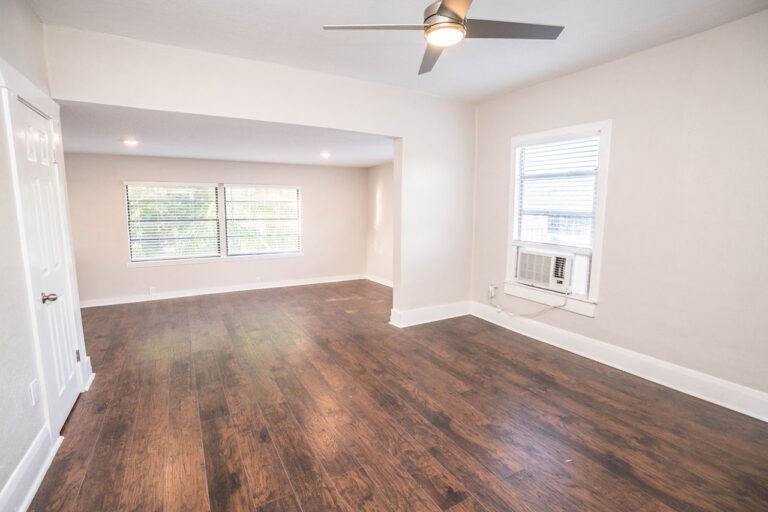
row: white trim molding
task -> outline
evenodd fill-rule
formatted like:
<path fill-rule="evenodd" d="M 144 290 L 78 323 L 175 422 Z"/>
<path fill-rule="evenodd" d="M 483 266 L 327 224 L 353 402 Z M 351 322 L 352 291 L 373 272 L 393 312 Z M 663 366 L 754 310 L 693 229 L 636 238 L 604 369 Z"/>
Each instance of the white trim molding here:
<path fill-rule="evenodd" d="M 584 316 L 595 317 L 597 304 L 587 300 L 550 291 L 512 282 L 504 283 L 504 293 L 551 306 L 555 306 L 561 309 L 579 314 Z"/>
<path fill-rule="evenodd" d="M 749 416 L 768 422 L 768 393 L 744 386 L 659 359 L 540 322 L 529 318 L 511 316 L 488 305 L 477 302 L 471 302 L 471 314 L 477 317 L 521 334 L 648 380 Z"/>
<path fill-rule="evenodd" d="M 85 381 L 83 389 L 83 392 L 87 392 L 90 388 L 95 378 L 96 374 L 91 370 L 89 374 L 88 373 L 88 377 Z M 91 368 L 90 359 L 91 358 L 88 358 L 87 365 L 89 369 Z"/>
<path fill-rule="evenodd" d="M 369 274 L 367 274 L 364 278 L 368 280 L 388 287 L 393 288 L 393 282 L 391 279 L 387 279 L 373 275 Z"/>
<path fill-rule="evenodd" d="M 160 300 L 223 293 L 264 289 L 328 283 L 367 279 L 367 275 L 361 274 L 333 276 L 281 281 L 261 282 L 238 285 L 181 290 L 157 293 L 152 295 L 146 294 L 142 295 L 114 297 L 108 298 L 85 300 L 80 303 L 81 308 Z"/>
<path fill-rule="evenodd" d="M 11 512 L 23 512 L 27 510 L 45 475 L 64 437 L 51 438 L 49 427 L 46 423 L 39 432 L 27 450 L 24 456 L 11 474 L 7 482 L 0 492 L 0 510 Z"/>
<path fill-rule="evenodd" d="M 161 260 L 129 261 L 125 264 L 129 268 L 152 267 L 182 265 L 216 263 L 225 262 L 229 263 L 233 262 L 272 259 L 303 257 L 304 253 L 300 251 L 298 252 L 268 253 L 260 254 L 234 255 L 221 255 L 206 257 L 185 258 Z"/>
<path fill-rule="evenodd" d="M 463 301 L 407 310 L 402 310 L 392 309 L 391 312 L 390 324 L 400 328 L 412 326 L 470 314 L 470 303 L 467 301 Z"/>
<path fill-rule="evenodd" d="M 28 102 L 34 105 L 35 108 L 42 111 L 46 116 L 52 119 L 58 119 L 59 115 L 59 106 L 42 90 L 7 62 L 0 57 L 0 88 L 6 88 L 11 91 L 22 96 Z"/>
<path fill-rule="evenodd" d="M 88 391 L 93 380 L 95 376 L 92 367 L 91 360 L 89 356 L 85 356 L 82 363 L 83 377 L 83 385 L 82 390 L 83 392 Z"/>

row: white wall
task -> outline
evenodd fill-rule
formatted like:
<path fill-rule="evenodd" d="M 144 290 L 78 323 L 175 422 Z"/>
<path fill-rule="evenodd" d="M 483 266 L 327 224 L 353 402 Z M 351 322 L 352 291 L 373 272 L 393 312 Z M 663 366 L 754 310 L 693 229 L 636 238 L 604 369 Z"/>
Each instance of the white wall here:
<path fill-rule="evenodd" d="M 391 282 L 393 278 L 393 179 L 394 168 L 392 163 L 387 163 L 368 169 L 367 194 L 367 209 L 366 274 L 383 283 Z"/>
<path fill-rule="evenodd" d="M 52 96 L 59 99 L 335 128 L 397 137 L 394 185 L 394 308 L 408 309 L 466 299 L 468 295 L 471 242 L 471 195 L 474 130 L 473 107 L 397 88 L 293 68 L 67 28 L 46 26 L 47 53 Z"/>
<path fill-rule="evenodd" d="M 32 407 L 30 403 L 29 383 L 38 377 L 37 358 L 35 353 L 33 333 L 33 320 L 29 306 L 29 299 L 21 250 L 21 242 L 12 183 L 10 156 L 7 151 L 8 134 L 3 130 L 4 123 L 0 123 L 0 192 L 0 238 L 3 242 L 0 254 L 0 343 L 0 490 L 4 487 L 9 477 L 46 421 L 42 401 Z M 43 50 L 42 26 L 36 16 L 23 0 L 3 0 L 0 4 L 0 58 L 11 64 L 43 90 L 48 88 Z"/>
<path fill-rule="evenodd" d="M 49 88 L 44 48 L 43 25 L 29 5 L 23 0 L 1 0 L 0 5 L 0 57 L 11 65 L 44 92 L 48 92 Z"/>
<path fill-rule="evenodd" d="M 475 234 L 472 299 L 485 302 L 488 283 L 504 280 L 511 162 L 510 140 L 512 136 L 601 120 L 613 120 L 600 299 L 595 319 L 559 310 L 535 317 L 546 323 L 763 391 L 768 391 L 768 266 L 768 151 L 768 10 L 750 17 L 613 62 L 492 99 L 479 105 Z M 504 295 L 499 300 L 514 312 L 533 312 L 543 306 Z"/>
<path fill-rule="evenodd" d="M 136 298 L 149 295 L 149 287 L 155 287 L 158 296 L 193 290 L 227 287 L 239 287 L 286 281 L 366 274 L 367 170 L 360 168 L 248 163 L 204 160 L 67 153 L 67 180 L 81 301 L 85 304 L 119 298 Z M 124 181 L 152 181 L 281 185 L 297 185 L 301 187 L 302 225 L 302 255 L 228 258 L 211 262 L 166 264 L 158 266 L 128 266 L 129 259 Z"/>

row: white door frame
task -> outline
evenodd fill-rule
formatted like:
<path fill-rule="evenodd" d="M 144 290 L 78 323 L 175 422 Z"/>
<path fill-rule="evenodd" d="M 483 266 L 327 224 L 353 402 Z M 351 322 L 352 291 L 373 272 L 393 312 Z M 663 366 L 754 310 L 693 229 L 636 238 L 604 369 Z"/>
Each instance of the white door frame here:
<path fill-rule="evenodd" d="M 0 90 L 5 101 L 18 101 L 19 97 L 53 121 L 56 142 L 55 159 L 61 187 L 59 191 L 60 197 L 62 226 L 64 230 L 63 236 L 68 292 L 72 298 L 72 315 L 76 333 L 77 345 L 80 355 L 77 374 L 80 391 L 87 391 L 94 377 L 90 361 L 85 346 L 79 306 L 79 296 L 75 268 L 74 251 L 72 245 L 63 151 L 61 142 L 60 115 L 59 106 L 50 97 L 3 60 L 0 58 Z M 28 258 L 20 191 L 18 169 L 17 165 L 12 165 L 11 169 L 18 225 L 21 237 L 21 248 L 25 269 L 25 279 L 27 287 L 27 299 L 32 319 L 37 318 L 35 306 L 35 294 L 32 288 L 31 274 L 28 265 Z M 32 329 L 37 359 L 38 372 L 42 386 L 46 386 L 46 377 L 42 370 L 41 346 L 36 321 L 33 321 Z M 47 424 L 50 428 L 50 406 L 44 398 L 48 395 L 43 388 L 41 395 L 44 401 Z M 14 144 L 13 135 L 9 134 L 9 140 L 1 143 Z M 57 437 L 59 432 L 49 432 L 52 437 Z M 5 115 L 9 117 L 2 122 L 6 122 L 11 118 L 8 110 Z"/>

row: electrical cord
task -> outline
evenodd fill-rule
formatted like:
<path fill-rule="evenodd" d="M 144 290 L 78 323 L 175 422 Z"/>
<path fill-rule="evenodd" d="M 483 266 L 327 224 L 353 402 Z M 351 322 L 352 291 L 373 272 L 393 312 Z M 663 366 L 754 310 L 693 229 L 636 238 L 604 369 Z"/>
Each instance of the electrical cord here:
<path fill-rule="evenodd" d="M 548 311 L 561 308 L 568 304 L 568 298 L 573 292 L 568 288 L 564 295 L 564 300 L 562 304 L 554 305 L 550 305 L 536 312 L 524 314 L 522 313 L 515 313 L 505 309 L 494 301 L 495 291 L 500 285 L 493 283 L 490 286 L 487 294 L 488 298 L 488 303 L 500 313 L 504 313 L 512 318 L 519 317 L 525 317 L 530 318 L 538 316 Z M 506 284 L 509 282 L 504 280 L 501 284 Z M 493 293 L 491 292 L 491 288 L 493 289 Z"/>

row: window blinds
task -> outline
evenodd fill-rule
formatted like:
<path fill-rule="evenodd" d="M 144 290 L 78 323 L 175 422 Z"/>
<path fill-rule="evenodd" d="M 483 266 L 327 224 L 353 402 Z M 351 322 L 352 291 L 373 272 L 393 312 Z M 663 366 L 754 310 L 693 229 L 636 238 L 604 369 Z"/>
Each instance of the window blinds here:
<path fill-rule="evenodd" d="M 600 136 L 519 147 L 517 151 L 518 180 L 517 217 L 517 240 L 573 247 L 591 248 L 593 241 Z"/>
<path fill-rule="evenodd" d="M 217 186 L 213 185 L 132 184 L 126 184 L 126 193 L 128 216 L 128 225 L 131 261 L 166 260 L 220 256 Z"/>
<path fill-rule="evenodd" d="M 300 213 L 300 190 L 295 187 L 269 187 L 225 185 L 227 255 L 243 255 L 300 252 L 301 248 Z"/>

